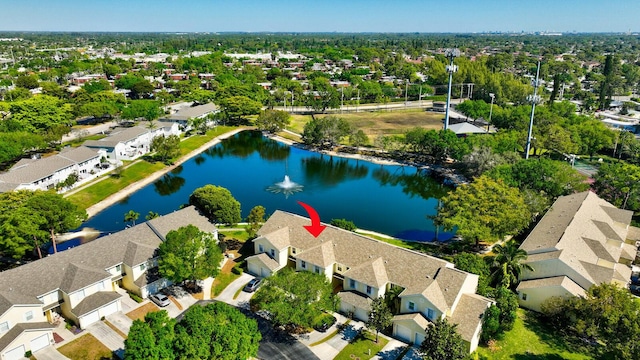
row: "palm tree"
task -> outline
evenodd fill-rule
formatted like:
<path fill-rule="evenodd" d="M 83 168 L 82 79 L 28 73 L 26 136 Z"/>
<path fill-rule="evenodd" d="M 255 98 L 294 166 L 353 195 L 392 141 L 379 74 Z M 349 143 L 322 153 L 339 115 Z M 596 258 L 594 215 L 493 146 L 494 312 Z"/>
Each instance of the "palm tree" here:
<path fill-rule="evenodd" d="M 132 222 L 132 226 L 135 226 L 135 222 L 139 217 L 139 215 L 141 215 L 133 210 L 128 211 L 130 212 L 125 213 L 124 217 L 124 221 L 127 222 L 131 221 Z"/>
<path fill-rule="evenodd" d="M 522 262 L 527 258 L 527 252 L 519 248 L 515 241 L 508 241 L 503 245 L 497 244 L 493 249 L 495 256 L 492 265 L 493 270 L 491 275 L 494 282 L 500 285 L 509 288 L 516 285 L 523 270 L 535 271 L 530 265 Z"/>

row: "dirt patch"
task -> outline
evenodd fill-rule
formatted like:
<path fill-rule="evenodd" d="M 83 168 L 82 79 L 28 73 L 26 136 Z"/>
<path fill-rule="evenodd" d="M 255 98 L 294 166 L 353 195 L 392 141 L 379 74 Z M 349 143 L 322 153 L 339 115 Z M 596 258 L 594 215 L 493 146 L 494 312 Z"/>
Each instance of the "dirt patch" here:
<path fill-rule="evenodd" d="M 88 334 L 82 336 L 75 340 L 65 345 L 58 348 L 59 352 L 68 358 L 72 360 L 101 359 L 117 359 L 109 349 L 92 335 L 87 333 Z"/>
<path fill-rule="evenodd" d="M 127 316 L 133 320 L 139 319 L 140 320 L 144 320 L 144 316 L 148 313 L 150 312 L 159 311 L 159 308 L 153 303 L 150 302 L 140 307 L 126 314 Z"/>
<path fill-rule="evenodd" d="M 182 306 L 173 296 L 169 295 L 168 298 L 176 305 L 179 310 L 183 310 L 183 307 Z"/>
<path fill-rule="evenodd" d="M 115 326 L 107 320 L 104 320 L 104 323 L 113 330 L 121 336 L 122 338 L 127 339 L 128 336 L 125 334 Z"/>

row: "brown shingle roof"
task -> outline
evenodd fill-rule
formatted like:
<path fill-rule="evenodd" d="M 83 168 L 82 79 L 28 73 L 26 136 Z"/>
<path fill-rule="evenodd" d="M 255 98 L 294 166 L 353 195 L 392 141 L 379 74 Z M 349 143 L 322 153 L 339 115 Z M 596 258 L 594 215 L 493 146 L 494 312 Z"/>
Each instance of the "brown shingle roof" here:
<path fill-rule="evenodd" d="M 247 258 L 247 260 L 255 258 L 256 259 L 257 259 L 269 269 L 272 271 L 278 270 L 280 267 L 279 263 L 264 253 L 259 253 L 261 254 L 254 255 Z"/>
<path fill-rule="evenodd" d="M 94 268 L 85 264 L 81 261 L 80 263 L 69 263 L 64 270 L 65 272 L 60 285 L 60 289 L 68 294 L 85 287 L 90 284 L 96 283 L 99 281 L 110 278 L 111 276 L 107 271 Z"/>
<path fill-rule="evenodd" d="M 358 293 L 351 291 L 341 291 L 337 295 L 343 303 L 349 304 L 361 309 L 365 310 L 369 312 L 371 308 L 372 299 L 368 297 Z"/>
<path fill-rule="evenodd" d="M 334 263 L 335 263 L 335 255 L 333 249 L 334 247 L 332 242 L 325 242 L 315 247 L 310 249 L 309 249 L 297 255 L 297 258 L 319 266 L 326 267 Z"/>
<path fill-rule="evenodd" d="M 53 330 L 54 326 L 46 322 L 25 322 L 23 323 L 18 323 L 6 333 L 0 337 L 0 351 L 4 350 L 7 346 L 22 334 L 23 332 L 33 330 Z"/>
<path fill-rule="evenodd" d="M 92 148 L 113 148 L 118 144 L 122 142 L 127 142 L 135 139 L 144 134 L 145 134 L 151 131 L 143 127 L 137 126 L 127 128 L 118 128 L 114 130 L 111 134 L 105 138 L 98 140 L 88 140 L 84 142 L 84 146 Z"/>
<path fill-rule="evenodd" d="M 455 311 L 450 318 L 450 322 L 458 325 L 457 328 L 458 332 L 464 340 L 470 342 L 481 323 L 483 314 L 490 305 L 492 301 L 479 295 L 473 294 L 463 294 L 460 299 Z"/>
<path fill-rule="evenodd" d="M 108 291 L 100 291 L 95 293 L 84 298 L 76 307 L 71 310 L 73 314 L 79 317 L 91 312 L 104 306 L 122 297 L 122 295 L 116 292 Z"/>
<path fill-rule="evenodd" d="M 447 288 L 447 292 L 443 296 L 443 303 L 451 305 L 459 293 L 466 277 L 471 275 L 461 271 L 448 272 L 448 270 L 443 270 L 436 281 L 436 274 L 445 268 L 454 268 L 451 263 L 422 253 L 398 247 L 329 225 L 317 239 L 309 234 L 303 226 L 309 224 L 309 219 L 296 215 L 280 211 L 275 211 L 259 231 L 258 235 L 262 236 L 271 242 L 272 238 L 276 242 L 287 239 L 288 245 L 300 250 L 296 256 L 302 256 L 307 251 L 326 243 L 332 244 L 335 261 L 351 269 L 344 274 L 349 277 L 356 276 L 360 281 L 373 285 L 384 280 L 385 273 L 389 282 L 405 288 L 403 295 L 414 294 L 420 294 L 434 282 L 439 281 L 438 288 Z"/>

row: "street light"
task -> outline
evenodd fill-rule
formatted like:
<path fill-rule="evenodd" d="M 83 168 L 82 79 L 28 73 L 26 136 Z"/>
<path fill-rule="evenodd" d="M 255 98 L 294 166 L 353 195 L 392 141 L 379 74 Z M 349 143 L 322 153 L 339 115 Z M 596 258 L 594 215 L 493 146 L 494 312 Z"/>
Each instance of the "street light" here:
<path fill-rule="evenodd" d="M 491 97 L 490 113 L 489 120 L 487 126 L 487 132 L 489 132 L 490 128 L 491 121 L 492 117 L 492 109 L 494 101 L 495 95 L 494 93 L 489 93 L 490 99 Z"/>
<path fill-rule="evenodd" d="M 533 82 L 534 90 L 534 94 L 527 97 L 527 100 L 531 102 L 532 108 L 528 133 L 525 156 L 525 159 L 528 159 L 531 145 L 532 135 L 532 130 L 536 103 L 540 102 L 540 98 L 537 94 L 537 89 L 539 85 L 539 81 L 540 61 L 538 61 L 537 68 L 536 77 Z"/>
<path fill-rule="evenodd" d="M 445 52 L 445 56 L 450 59 L 450 64 L 446 66 L 446 70 L 449 74 L 448 89 L 446 105 L 445 116 L 444 130 L 448 130 L 449 120 L 449 112 L 451 92 L 452 80 L 453 73 L 457 71 L 458 67 L 453 64 L 454 58 L 460 56 L 460 51 L 456 47 L 452 49 L 447 49 Z"/>

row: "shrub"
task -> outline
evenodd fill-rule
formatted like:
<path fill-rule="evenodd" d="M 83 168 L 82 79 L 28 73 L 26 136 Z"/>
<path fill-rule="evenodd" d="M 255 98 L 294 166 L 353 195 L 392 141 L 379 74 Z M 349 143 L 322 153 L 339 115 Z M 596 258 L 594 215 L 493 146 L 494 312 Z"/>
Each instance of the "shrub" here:
<path fill-rule="evenodd" d="M 322 313 L 322 314 L 316 317 L 313 322 L 313 327 L 314 329 L 318 329 L 323 327 L 327 328 L 331 326 L 336 322 L 336 318 L 332 315 L 327 313 Z"/>
<path fill-rule="evenodd" d="M 130 292 L 128 292 L 128 293 L 131 298 L 132 299 L 138 303 L 141 303 L 144 299 L 141 298 L 141 297 L 134 293 Z"/>
<path fill-rule="evenodd" d="M 240 265 L 239 263 L 238 265 L 234 266 L 231 271 L 233 271 L 231 272 L 238 275 L 242 275 L 244 271 Z"/>
<path fill-rule="evenodd" d="M 332 219 L 331 221 L 331 225 L 344 229 L 348 231 L 355 231 L 357 228 L 353 221 L 351 221 L 344 219 Z"/>

